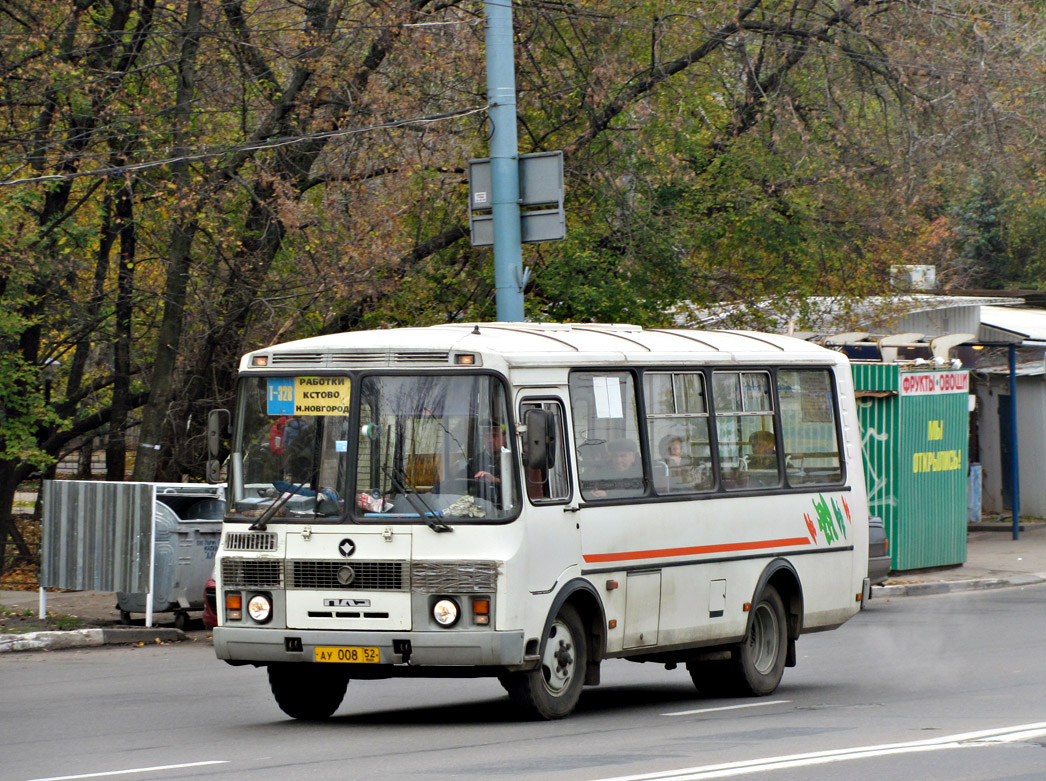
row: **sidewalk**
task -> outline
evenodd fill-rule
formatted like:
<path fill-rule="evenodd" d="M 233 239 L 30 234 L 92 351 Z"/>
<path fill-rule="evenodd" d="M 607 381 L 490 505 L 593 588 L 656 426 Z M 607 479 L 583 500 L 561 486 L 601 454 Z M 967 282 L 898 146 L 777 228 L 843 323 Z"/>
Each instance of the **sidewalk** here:
<path fill-rule="evenodd" d="M 986 523 L 971 525 L 968 533 L 967 560 L 964 565 L 896 573 L 884 585 L 873 588 L 872 599 L 927 595 L 1046 583 L 1046 522 L 1025 522 L 1017 540 L 1012 540 L 1012 524 Z M 48 650 L 94 646 L 118 643 L 142 643 L 169 642 L 206 637 L 206 630 L 183 632 L 173 627 L 174 616 L 170 613 L 154 613 L 152 628 L 145 628 L 142 615 L 134 615 L 135 626 L 128 627 L 121 624 L 114 593 L 85 591 L 59 593 L 50 591 L 47 596 L 47 613 L 74 616 L 82 621 L 86 628 L 63 632 L 35 632 L 23 634 L 0 634 L 0 652 L 26 650 Z M 0 591 L 0 604 L 11 610 L 39 610 L 38 592 Z"/>
<path fill-rule="evenodd" d="M 202 623 L 199 632 L 184 632 L 174 627 L 174 613 L 153 613 L 153 627 L 144 627 L 144 615 L 136 614 L 132 616 L 133 625 L 122 625 L 115 593 L 95 591 L 47 592 L 46 613 L 78 619 L 83 628 L 61 631 L 41 631 L 16 634 L 0 634 L 0 652 L 32 650 L 53 650 L 119 644 L 150 644 L 183 641 L 189 637 L 203 634 Z M 0 605 L 12 612 L 31 611 L 35 614 L 39 612 L 39 591 L 0 591 Z"/>
<path fill-rule="evenodd" d="M 884 586 L 873 588 L 873 599 L 880 597 L 913 596 L 1036 584 L 1046 582 L 1046 523 L 1028 521 L 1021 524 L 1018 541 L 1013 539 L 1012 522 L 1004 523 L 983 522 L 969 525 L 967 540 L 967 561 L 960 566 L 894 573 Z"/>

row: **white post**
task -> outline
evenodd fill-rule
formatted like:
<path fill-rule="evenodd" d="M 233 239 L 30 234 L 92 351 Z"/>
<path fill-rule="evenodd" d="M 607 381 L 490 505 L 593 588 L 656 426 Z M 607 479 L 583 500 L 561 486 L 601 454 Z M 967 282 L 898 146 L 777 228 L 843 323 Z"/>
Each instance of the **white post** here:
<path fill-rule="evenodd" d="M 39 608 L 38 615 L 41 620 L 46 620 L 47 610 L 46 590 L 42 585 L 39 589 Z"/>
<path fill-rule="evenodd" d="M 153 501 L 153 507 L 151 517 L 151 535 L 149 555 L 150 568 L 149 583 L 149 589 L 146 595 L 146 613 L 145 626 L 150 629 L 153 625 L 153 599 L 155 587 L 155 560 L 156 538 L 156 501 L 155 488 L 154 486 Z"/>

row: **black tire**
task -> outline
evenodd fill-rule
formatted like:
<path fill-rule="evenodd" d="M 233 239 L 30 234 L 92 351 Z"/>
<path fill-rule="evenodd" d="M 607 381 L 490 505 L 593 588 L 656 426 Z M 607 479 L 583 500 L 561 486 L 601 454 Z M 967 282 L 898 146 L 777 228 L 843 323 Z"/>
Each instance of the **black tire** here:
<path fill-rule="evenodd" d="M 535 670 L 514 674 L 506 685 L 512 698 L 532 715 L 548 720 L 560 719 L 570 714 L 577 704 L 583 687 L 587 660 L 587 640 L 584 626 L 576 610 L 571 605 L 564 605 L 549 626 L 540 646 L 541 663 Z"/>
<path fill-rule="evenodd" d="M 325 669 L 320 665 L 308 663 L 291 663 L 287 664 L 270 664 L 267 669 L 270 688 L 280 709 L 292 718 L 309 721 L 316 721 L 328 719 L 340 706 L 348 685 L 348 678 Z"/>
<path fill-rule="evenodd" d="M 735 671 L 732 659 L 710 661 L 690 662 L 686 665 L 688 671 L 695 686 L 702 695 L 709 697 L 729 697 L 737 693 L 737 685 Z"/>
<path fill-rule="evenodd" d="M 733 659 L 739 691 L 744 694 L 763 696 L 773 693 L 779 685 L 785 666 L 788 644 L 786 615 L 783 602 L 774 587 L 767 584 L 752 610 L 745 639 L 735 653 Z"/>
<path fill-rule="evenodd" d="M 174 619 L 174 623 L 176 628 L 182 631 L 187 631 L 191 619 L 187 613 L 183 611 L 176 611 Z"/>
<path fill-rule="evenodd" d="M 502 673 L 497 675 L 497 679 L 499 683 L 509 695 L 512 695 L 515 686 L 516 674 L 510 673 Z"/>
<path fill-rule="evenodd" d="M 751 612 L 748 629 L 742 643 L 731 650 L 731 659 L 688 663 L 687 668 L 695 685 L 701 693 L 710 696 L 767 696 L 776 690 L 782 677 L 786 661 L 788 645 L 786 615 L 783 603 L 776 589 L 768 585 L 764 589 Z"/>

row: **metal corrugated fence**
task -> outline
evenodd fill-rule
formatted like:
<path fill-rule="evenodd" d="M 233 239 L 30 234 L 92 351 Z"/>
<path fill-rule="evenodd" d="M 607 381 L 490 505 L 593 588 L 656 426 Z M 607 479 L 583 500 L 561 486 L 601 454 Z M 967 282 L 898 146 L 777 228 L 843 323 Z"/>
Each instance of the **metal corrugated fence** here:
<path fill-rule="evenodd" d="M 152 525 L 154 510 L 154 487 L 146 483 L 121 483 L 60 480 L 43 482 L 43 520 L 40 583 L 43 587 L 116 592 L 148 592 Z"/>

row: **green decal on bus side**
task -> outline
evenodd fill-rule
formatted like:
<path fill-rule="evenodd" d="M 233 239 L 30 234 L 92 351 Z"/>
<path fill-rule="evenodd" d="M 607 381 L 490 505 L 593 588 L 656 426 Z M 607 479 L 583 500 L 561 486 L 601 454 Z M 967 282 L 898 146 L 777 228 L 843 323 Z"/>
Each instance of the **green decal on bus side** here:
<path fill-rule="evenodd" d="M 850 510 L 844 498 L 840 500 L 841 504 L 834 499 L 826 500 L 823 495 L 819 495 L 813 502 L 817 522 L 808 514 L 804 514 L 804 518 L 813 543 L 817 543 L 817 530 L 821 531 L 826 544 L 830 545 L 838 539 L 847 537 L 846 525 L 851 521 Z"/>

